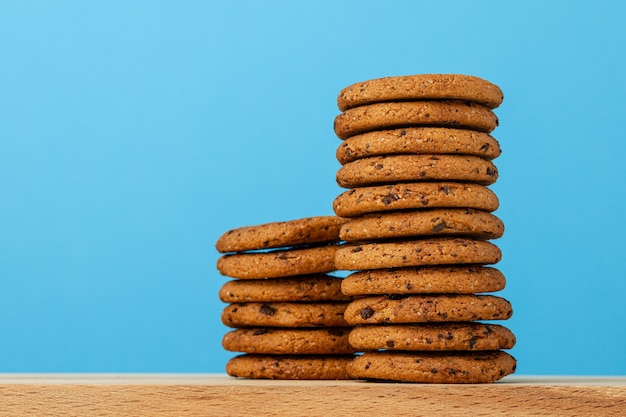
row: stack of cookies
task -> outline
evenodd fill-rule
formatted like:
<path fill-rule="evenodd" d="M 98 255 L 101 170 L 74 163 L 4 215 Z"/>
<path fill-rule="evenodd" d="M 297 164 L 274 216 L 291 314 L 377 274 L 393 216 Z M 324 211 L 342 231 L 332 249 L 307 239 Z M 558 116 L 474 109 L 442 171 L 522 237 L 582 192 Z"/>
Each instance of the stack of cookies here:
<path fill-rule="evenodd" d="M 471 383 L 492 382 L 514 372 L 517 361 L 501 349 L 510 349 L 515 343 L 515 336 L 506 327 L 488 322 L 508 319 L 512 314 L 511 304 L 502 297 L 485 294 L 503 289 L 506 281 L 501 272 L 486 265 L 498 263 L 502 253 L 490 240 L 500 237 L 504 230 L 502 221 L 491 213 L 498 208 L 498 197 L 487 187 L 496 181 L 498 172 L 492 160 L 501 154 L 499 144 L 490 134 L 499 123 L 493 111 L 504 100 L 501 90 L 492 83 L 476 77 L 460 75 L 417 75 L 372 80 L 352 85 L 341 91 L 337 102 L 342 113 L 335 118 L 335 133 L 343 140 L 336 153 L 342 166 L 336 174 L 338 185 L 349 190 L 337 196 L 333 205 L 336 215 L 350 219 L 340 228 L 340 238 L 347 243 L 336 250 L 335 263 L 336 269 L 352 271 L 341 283 L 344 294 L 355 297 L 345 311 L 345 320 L 355 327 L 348 336 L 352 346 L 363 353 L 347 366 L 353 378 L 438 383 Z"/>
<path fill-rule="evenodd" d="M 222 323 L 235 329 L 224 336 L 222 343 L 226 350 L 244 353 L 233 358 L 227 363 L 226 370 L 229 375 L 238 377 L 280 379 L 349 379 L 345 366 L 353 359 L 354 348 L 348 343 L 349 327 L 342 314 L 352 298 L 341 293 L 341 279 L 328 274 L 335 271 L 334 259 L 339 239 L 339 229 L 346 220 L 332 216 L 321 216 L 240 228 L 228 231 L 217 240 L 216 249 L 225 254 L 218 259 L 217 267 L 220 273 L 234 279 L 225 283 L 219 293 L 220 300 L 229 304 L 222 312 Z"/>

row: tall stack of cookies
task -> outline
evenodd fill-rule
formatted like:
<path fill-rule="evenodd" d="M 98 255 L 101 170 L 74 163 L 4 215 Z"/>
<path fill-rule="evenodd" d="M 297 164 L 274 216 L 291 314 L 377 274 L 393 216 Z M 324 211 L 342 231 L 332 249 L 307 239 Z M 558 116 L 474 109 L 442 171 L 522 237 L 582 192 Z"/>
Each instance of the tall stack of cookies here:
<path fill-rule="evenodd" d="M 501 153 L 498 142 L 490 134 L 499 123 L 493 111 L 503 100 L 502 91 L 495 85 L 478 77 L 442 74 L 384 78 L 357 83 L 342 90 L 337 100 L 341 114 L 335 118 L 335 133 L 343 140 L 336 153 L 342 166 L 336 174 L 338 185 L 348 189 L 336 198 L 333 204 L 336 215 L 351 219 L 340 227 L 340 238 L 348 243 L 336 250 L 336 269 L 352 271 L 341 283 L 344 294 L 357 297 L 345 310 L 345 320 L 355 327 L 348 336 L 352 347 L 363 352 L 347 367 L 351 377 L 363 379 L 440 383 L 473 383 L 492 382 L 514 372 L 517 361 L 503 350 L 512 348 L 516 339 L 510 330 L 491 321 L 508 319 L 512 314 L 511 304 L 502 297 L 486 294 L 504 289 L 505 279 L 501 272 L 489 265 L 501 260 L 501 251 L 490 240 L 500 237 L 504 230 L 503 222 L 491 213 L 499 207 L 498 197 L 487 187 L 497 181 L 498 171 L 492 161 Z"/>
<path fill-rule="evenodd" d="M 217 268 L 221 274 L 233 278 L 222 286 L 218 297 L 227 304 L 222 314 L 222 323 L 234 329 L 224 336 L 222 344 L 226 350 L 244 353 L 231 359 L 225 367 L 229 376 L 274 379 L 349 379 L 346 368 L 354 355 L 348 340 L 349 326 L 342 315 L 351 298 L 341 293 L 341 279 L 330 275 L 335 270 L 334 259 L 339 239 L 339 229 L 346 220 L 333 216 L 320 216 L 233 229 L 223 234 L 216 242 L 217 251 L 225 254 L 218 259 Z"/>

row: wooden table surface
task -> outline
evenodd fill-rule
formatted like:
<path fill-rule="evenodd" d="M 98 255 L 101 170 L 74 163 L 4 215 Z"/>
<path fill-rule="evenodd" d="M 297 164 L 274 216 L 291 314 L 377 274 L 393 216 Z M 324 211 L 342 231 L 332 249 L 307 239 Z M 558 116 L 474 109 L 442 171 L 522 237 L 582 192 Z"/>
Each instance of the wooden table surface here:
<path fill-rule="evenodd" d="M 496 415 L 521 416 L 626 416 L 626 377 L 554 377 L 510 376 L 495 384 L 473 385 L 435 385 L 349 381 L 290 381 L 234 379 L 223 375 L 200 374 L 0 374 L 0 417 L 79 416 L 298 416 L 427 416 L 492 416 Z"/>

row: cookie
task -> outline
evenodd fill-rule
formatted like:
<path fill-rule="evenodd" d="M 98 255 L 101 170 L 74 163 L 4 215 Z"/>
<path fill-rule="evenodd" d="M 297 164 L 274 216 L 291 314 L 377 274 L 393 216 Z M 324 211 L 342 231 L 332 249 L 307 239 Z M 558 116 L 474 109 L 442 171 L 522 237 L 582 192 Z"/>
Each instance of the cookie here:
<path fill-rule="evenodd" d="M 470 182 L 485 185 L 493 184 L 497 180 L 498 170 L 493 163 L 480 157 L 464 155 L 393 155 L 389 156 L 379 156 L 355 160 L 342 166 L 336 173 L 336 180 L 339 187 L 350 188 L 375 185 L 394 184 L 400 182 L 431 181 L 457 181 Z"/>
<path fill-rule="evenodd" d="M 308 275 L 291 278 L 259 279 L 251 280 L 232 280 L 225 283 L 219 291 L 219 297 L 221 301 L 228 303 L 261 302 L 317 301 L 342 301 L 352 298 L 341 293 L 341 278 L 321 274 L 319 275 Z"/>
<path fill-rule="evenodd" d="M 345 139 L 355 135 L 377 130 L 382 130 L 415 126 L 430 126 L 469 129 L 489 133 L 498 126 L 498 119 L 494 112 L 487 107 L 469 102 L 456 100 L 439 101 L 390 102 L 365 105 L 349 109 L 335 117 L 334 130 L 339 139 Z"/>
<path fill-rule="evenodd" d="M 361 325 L 356 327 L 350 332 L 349 339 L 350 344 L 357 350 L 361 351 L 376 350 L 428 351 L 482 351 L 489 350 L 510 349 L 516 344 L 516 338 L 508 328 L 495 324 L 487 324 L 475 322 L 465 322 L 463 323 L 434 323 L 391 325 Z"/>
<path fill-rule="evenodd" d="M 280 222 L 275 222 L 252 226 L 237 228 L 226 232 L 217 240 L 216 245 L 217 250 L 223 253 L 295 246 L 338 241 L 338 230 L 345 220 L 334 216 L 319 216 Z"/>
<path fill-rule="evenodd" d="M 348 340 L 350 328 L 304 329 L 287 329 L 253 328 L 251 329 L 238 329 L 227 333 L 222 340 L 223 347 L 228 351 L 267 354 L 351 354 L 356 350 L 351 347 Z"/>
<path fill-rule="evenodd" d="M 227 362 L 226 369 L 227 374 L 234 377 L 262 379 L 297 380 L 340 380 L 353 379 L 346 373 L 346 366 L 353 360 L 353 355 L 273 355 L 245 354 L 234 357 Z"/>
<path fill-rule="evenodd" d="M 335 270 L 334 261 L 334 256 L 338 246 L 334 245 L 272 251 L 268 252 L 227 254 L 219 258 L 217 262 L 217 269 L 223 275 L 235 278 L 245 279 L 273 278 L 330 272 Z"/>
<path fill-rule="evenodd" d="M 504 224 L 499 218 L 492 214 L 484 211 L 469 209 L 431 209 L 431 210 L 390 212 L 365 215 L 361 217 L 357 217 L 342 226 L 339 237 L 343 240 L 349 242 L 411 237 L 420 236 L 457 235 L 468 236 L 479 239 L 493 239 L 501 237 L 504 232 Z"/>
<path fill-rule="evenodd" d="M 499 201 L 495 193 L 488 188 L 477 184 L 469 184 L 449 182 L 420 182 L 416 183 L 406 183 L 382 186 L 363 187 L 348 190 L 337 196 L 333 202 L 333 209 L 338 216 L 351 218 L 369 213 L 413 209 L 442 208 L 467 208 L 483 210 L 488 212 L 495 211 L 499 205 Z"/>
<path fill-rule="evenodd" d="M 310 328 L 323 327 L 349 327 L 343 316 L 348 303 L 344 302 L 320 303 L 297 303 L 284 302 L 280 303 L 241 303 L 231 304 L 225 307 L 221 316 L 222 323 L 227 326 L 236 328 L 251 327 L 306 327 Z"/>
<path fill-rule="evenodd" d="M 417 75 L 386 77 L 356 83 L 345 88 L 339 93 L 337 103 L 340 110 L 344 111 L 350 108 L 377 102 L 392 101 L 415 100 L 451 99 L 466 100 L 479 103 L 490 108 L 497 108 L 503 102 L 503 94 L 500 88 L 496 85 L 479 77 L 459 74 L 417 74 Z"/>
<path fill-rule="evenodd" d="M 500 351 L 478 352 L 386 352 L 367 352 L 357 357 L 348 365 L 347 370 L 352 377 L 358 379 L 398 381 L 424 383 L 491 383 L 515 372 L 517 360 L 507 353 Z"/>
<path fill-rule="evenodd" d="M 355 160 L 374 156 L 403 154 L 455 154 L 474 155 L 490 160 L 497 158 L 502 153 L 498 141 L 487 133 L 461 129 L 429 127 L 409 127 L 400 129 L 386 130 L 379 130 L 353 136 L 344 140 L 337 149 L 336 158 L 342 165 Z"/>
<path fill-rule="evenodd" d="M 354 272 L 342 280 L 342 292 L 348 296 L 365 295 L 406 294 L 430 294 L 435 293 L 470 294 L 499 291 L 505 288 L 506 280 L 503 274 L 495 268 L 476 265 L 462 265 L 458 266 L 438 266 L 411 268 L 405 268 L 366 270 Z"/>
<path fill-rule="evenodd" d="M 505 320 L 511 317 L 513 312 L 510 302 L 503 298 L 491 295 L 464 295 L 438 294 L 436 295 L 379 296 L 370 296 L 353 301 L 349 304 L 344 313 L 345 320 L 351 325 L 364 324 L 397 323 L 415 323 L 496 320 Z"/>
<path fill-rule="evenodd" d="M 362 270 L 434 265 L 473 264 L 495 264 L 501 260 L 501 252 L 499 248 L 490 242 L 463 238 L 429 238 L 420 240 L 397 242 L 385 242 L 347 245 L 338 249 L 335 258 L 335 265 L 338 270 Z"/>

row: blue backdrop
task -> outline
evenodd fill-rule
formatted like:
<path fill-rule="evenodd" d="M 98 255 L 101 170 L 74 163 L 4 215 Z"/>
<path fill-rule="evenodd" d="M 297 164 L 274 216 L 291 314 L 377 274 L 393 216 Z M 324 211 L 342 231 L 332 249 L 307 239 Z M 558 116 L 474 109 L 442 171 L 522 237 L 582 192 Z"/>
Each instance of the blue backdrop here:
<path fill-rule="evenodd" d="M 497 242 L 505 255 L 499 266 L 509 280 L 503 295 L 512 301 L 516 313 L 508 323 L 519 339 L 512 353 L 519 360 L 518 374 L 626 374 L 623 346 L 626 342 L 624 216 L 626 80 L 624 2 L 596 1 L 446 1 L 355 1 L 106 1 L 2 1 L 0 7 L 0 372 L 222 372 L 230 354 L 222 350 L 219 287 L 227 280 L 217 273 L 214 243 L 221 233 L 233 227 L 332 213 L 332 201 L 341 190 L 335 183 L 337 139 L 332 129 L 338 91 L 355 82 L 383 76 L 422 73 L 464 73 L 484 77 L 502 87 L 506 101 L 497 111 L 501 123 L 494 133 L 504 151 L 496 161 L 501 177 L 493 187 L 502 202 L 497 214 L 506 222 L 506 235 Z"/>

